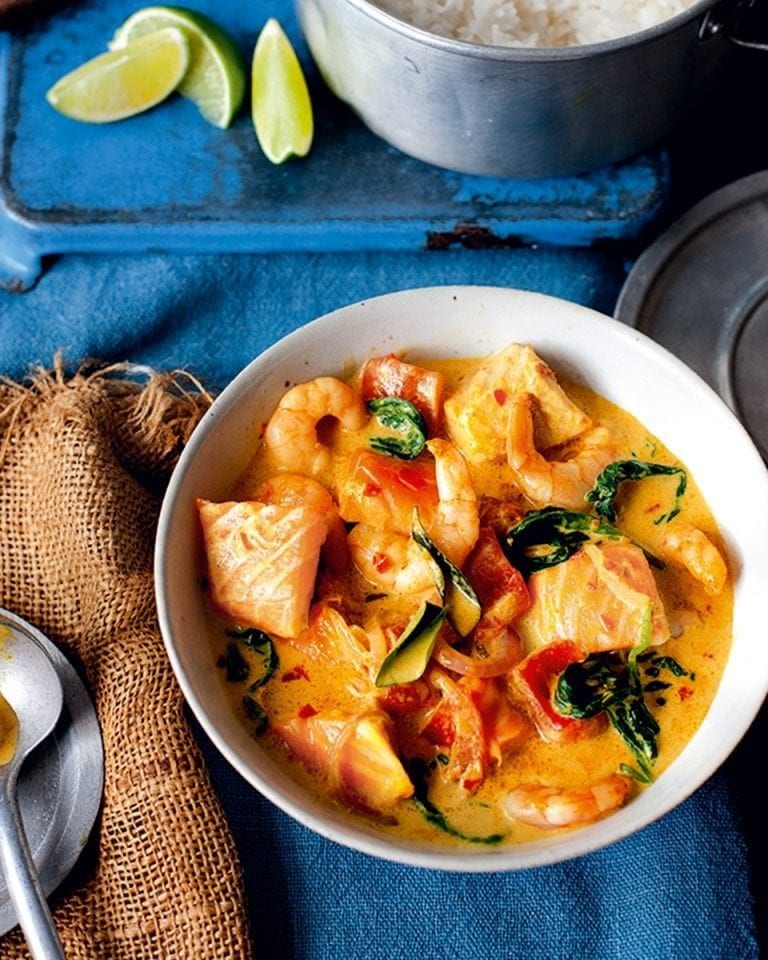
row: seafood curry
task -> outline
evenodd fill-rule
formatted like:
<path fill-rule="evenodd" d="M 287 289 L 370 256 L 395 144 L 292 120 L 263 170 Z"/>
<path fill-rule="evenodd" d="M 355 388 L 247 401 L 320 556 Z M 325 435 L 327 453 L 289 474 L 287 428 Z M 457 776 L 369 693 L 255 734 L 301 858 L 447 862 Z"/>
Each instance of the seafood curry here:
<path fill-rule="evenodd" d="M 633 417 L 582 386 L 558 377 L 530 346 L 514 343 L 483 360 L 417 362 L 390 355 L 372 359 L 346 380 L 327 375 L 289 388 L 263 427 L 260 448 L 226 502 L 199 501 L 212 639 L 233 706 L 271 755 L 312 791 L 387 830 L 434 842 L 491 844 L 523 841 L 596 820 L 628 803 L 673 760 L 697 728 L 714 694 L 730 644 L 732 596 L 724 550 L 715 523 L 685 466 Z"/>

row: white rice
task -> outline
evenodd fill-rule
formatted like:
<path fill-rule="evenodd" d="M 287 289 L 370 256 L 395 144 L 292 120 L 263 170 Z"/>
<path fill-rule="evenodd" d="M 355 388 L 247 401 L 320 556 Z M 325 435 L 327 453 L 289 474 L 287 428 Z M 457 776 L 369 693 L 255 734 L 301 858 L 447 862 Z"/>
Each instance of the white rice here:
<path fill-rule="evenodd" d="M 590 44 L 636 33 L 666 20 L 692 6 L 696 0 L 573 0 L 377 0 L 378 4 L 393 15 L 431 33 L 471 42 L 503 46 L 536 47 L 557 47 Z"/>

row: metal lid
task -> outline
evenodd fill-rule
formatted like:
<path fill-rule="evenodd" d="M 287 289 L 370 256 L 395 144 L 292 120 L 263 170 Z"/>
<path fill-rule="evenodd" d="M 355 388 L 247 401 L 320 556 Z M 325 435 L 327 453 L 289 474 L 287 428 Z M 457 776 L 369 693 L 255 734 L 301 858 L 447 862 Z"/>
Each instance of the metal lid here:
<path fill-rule="evenodd" d="M 615 317 L 643 331 L 687 363 L 720 394 L 750 432 L 764 456 L 768 456 L 768 222 L 768 170 L 743 178 L 717 191 L 695 205 L 642 254 L 631 271 L 618 300 Z"/>

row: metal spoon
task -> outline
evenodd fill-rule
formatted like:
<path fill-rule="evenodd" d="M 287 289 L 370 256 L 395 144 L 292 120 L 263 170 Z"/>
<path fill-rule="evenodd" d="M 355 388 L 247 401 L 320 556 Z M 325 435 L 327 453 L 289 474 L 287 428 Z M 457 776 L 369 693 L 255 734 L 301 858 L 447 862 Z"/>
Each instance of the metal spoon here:
<path fill-rule="evenodd" d="M 41 886 L 24 831 L 17 800 L 17 782 L 19 772 L 25 759 L 52 731 L 62 710 L 63 694 L 59 676 L 47 654 L 32 638 L 16 630 L 4 630 L 0 639 L 0 691 L 14 712 L 18 723 L 16 747 L 12 757 L 0 766 L 0 860 L 9 893 L 33 960 L 63 960 L 64 953 Z"/>

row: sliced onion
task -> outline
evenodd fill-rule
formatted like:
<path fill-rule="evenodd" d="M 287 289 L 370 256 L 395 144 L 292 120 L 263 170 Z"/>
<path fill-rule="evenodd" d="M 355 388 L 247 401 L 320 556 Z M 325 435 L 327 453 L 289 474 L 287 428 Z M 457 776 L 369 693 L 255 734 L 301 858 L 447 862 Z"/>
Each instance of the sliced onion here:
<path fill-rule="evenodd" d="M 489 655 L 481 659 L 461 653 L 453 647 L 441 635 L 438 639 L 433 652 L 433 657 L 446 669 L 463 676 L 490 678 L 508 673 L 521 660 L 521 643 L 517 634 L 510 626 L 498 626 L 483 632 L 483 645 L 489 649 Z"/>

